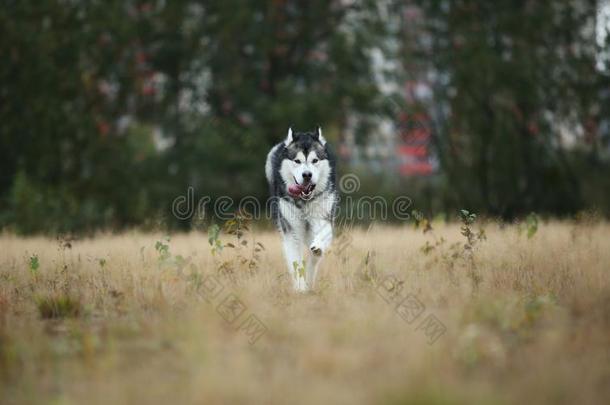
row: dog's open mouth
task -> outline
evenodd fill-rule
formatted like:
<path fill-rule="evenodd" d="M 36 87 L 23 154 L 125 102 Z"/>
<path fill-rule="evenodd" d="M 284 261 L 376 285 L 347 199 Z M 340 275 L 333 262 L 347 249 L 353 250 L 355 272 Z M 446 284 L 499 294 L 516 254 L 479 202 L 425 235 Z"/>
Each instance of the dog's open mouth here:
<path fill-rule="evenodd" d="M 293 198 L 297 198 L 308 199 L 310 198 L 315 188 L 315 184 L 309 183 L 301 185 L 301 184 L 296 183 L 288 186 L 288 192 Z"/>

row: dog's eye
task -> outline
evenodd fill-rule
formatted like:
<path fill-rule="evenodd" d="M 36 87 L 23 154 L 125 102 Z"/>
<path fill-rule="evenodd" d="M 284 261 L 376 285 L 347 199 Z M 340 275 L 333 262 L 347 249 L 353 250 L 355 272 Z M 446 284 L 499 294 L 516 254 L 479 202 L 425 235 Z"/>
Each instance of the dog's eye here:
<path fill-rule="evenodd" d="M 296 160 L 295 158 L 294 163 L 299 164 L 301 163 L 301 160 L 297 159 Z"/>
<path fill-rule="evenodd" d="M 312 162 L 314 164 L 318 162 L 320 160 L 316 159 L 313 159 Z"/>

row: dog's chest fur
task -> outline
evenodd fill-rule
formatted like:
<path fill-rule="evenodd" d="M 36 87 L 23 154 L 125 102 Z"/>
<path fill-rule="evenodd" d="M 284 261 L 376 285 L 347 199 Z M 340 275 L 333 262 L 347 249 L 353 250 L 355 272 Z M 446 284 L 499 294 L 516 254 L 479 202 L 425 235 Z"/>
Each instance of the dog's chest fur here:
<path fill-rule="evenodd" d="M 333 216 L 337 198 L 334 192 L 327 191 L 310 201 L 306 201 L 299 199 L 291 199 L 283 198 L 279 199 L 279 203 L 280 225 L 283 231 L 307 231 L 311 228 L 311 224 L 315 221 L 324 220 L 331 220 Z"/>

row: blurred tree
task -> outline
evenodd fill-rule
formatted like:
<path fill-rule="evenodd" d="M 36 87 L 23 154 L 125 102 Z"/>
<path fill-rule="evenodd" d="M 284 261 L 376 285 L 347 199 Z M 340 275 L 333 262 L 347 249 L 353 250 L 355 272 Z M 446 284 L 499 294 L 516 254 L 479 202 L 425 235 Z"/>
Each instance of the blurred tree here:
<path fill-rule="evenodd" d="M 434 86 L 436 109 L 436 144 L 443 170 L 451 185 L 450 206 L 465 206 L 510 218 L 518 214 L 535 210 L 561 214 L 571 213 L 583 206 L 579 177 L 587 173 L 575 173 L 566 145 L 592 143 L 584 138 L 588 122 L 599 122 L 602 82 L 608 79 L 595 66 L 599 50 L 595 41 L 595 22 L 598 4 L 593 0 L 569 0 L 550 2 L 504 0 L 493 2 L 478 0 L 440 1 L 417 0 L 425 15 L 423 27 L 430 35 L 430 42 L 425 43 L 414 56 L 420 60 L 431 60 L 435 75 Z"/>
<path fill-rule="evenodd" d="M 371 79 L 370 48 L 384 43 L 385 28 L 375 2 L 312 1 L 308 2 L 281 0 L 248 2 L 176 0 L 169 1 L 119 0 L 85 2 L 6 0 L 0 7 L 0 49 L 5 61 L 0 67 L 0 223 L 24 232 L 89 229 L 101 226 L 126 226 L 140 224 L 160 210 L 167 215 L 173 198 L 185 193 L 188 185 L 207 195 L 227 194 L 236 198 L 250 193 L 260 197 L 266 194 L 261 166 L 268 148 L 283 137 L 289 125 L 305 129 L 323 123 L 332 137 L 347 111 L 372 110 L 379 94 Z"/>
<path fill-rule="evenodd" d="M 381 94 L 373 53 L 391 57 L 397 43 L 392 24 L 404 2 L 271 0 L 246 2 L 211 0 L 110 0 L 106 1 L 4 0 L 0 8 L 0 167 L 0 226 L 23 232 L 89 230 L 104 227 L 128 227 L 154 221 L 160 212 L 169 225 L 189 226 L 170 216 L 171 201 L 193 185 L 198 195 L 267 196 L 262 167 L 268 147 L 282 139 L 289 125 L 303 130 L 321 124 L 330 140 L 338 141 L 349 115 L 375 116 L 390 111 Z M 508 217 L 531 210 L 565 213 L 581 208 L 585 201 L 608 202 L 607 176 L 587 176 L 594 167 L 599 174 L 608 169 L 599 135 L 609 112 L 608 69 L 599 69 L 599 48 L 593 39 L 597 3 L 592 0 L 564 0 L 556 2 L 459 0 L 455 1 L 411 0 L 425 12 L 418 23 L 429 36 L 423 47 L 404 53 L 411 66 L 423 66 L 421 73 L 434 80 L 435 140 L 447 186 L 444 194 L 445 208 L 466 207 Z M 374 129 L 364 120 L 354 132 L 366 138 Z M 442 195 L 426 185 L 428 196 Z"/>
<path fill-rule="evenodd" d="M 200 56 L 192 67 L 191 75 L 198 86 L 190 93 L 200 101 L 200 109 L 207 112 L 198 119 L 197 112 L 181 116 L 187 120 L 183 125 L 173 125 L 172 131 L 179 127 L 183 132 L 168 155 L 169 160 L 177 162 L 175 177 L 185 190 L 187 183 L 211 195 L 223 193 L 236 198 L 245 194 L 266 197 L 267 189 L 263 176 L 262 163 L 269 148 L 283 138 L 289 126 L 304 130 L 323 125 L 329 138 L 335 138 L 347 112 L 375 112 L 379 92 L 372 78 L 371 48 L 383 48 L 387 32 L 375 1 L 366 1 L 353 3 L 337 1 L 273 1 L 248 2 L 205 1 L 192 6 L 193 25 L 201 27 L 203 44 Z"/>

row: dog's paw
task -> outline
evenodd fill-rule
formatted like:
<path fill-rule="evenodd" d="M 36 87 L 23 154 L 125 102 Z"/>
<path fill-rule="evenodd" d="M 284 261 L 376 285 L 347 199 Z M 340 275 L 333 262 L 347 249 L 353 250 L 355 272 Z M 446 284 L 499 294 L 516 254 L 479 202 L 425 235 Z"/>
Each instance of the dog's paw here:
<path fill-rule="evenodd" d="M 323 252 L 322 248 L 318 247 L 316 244 L 312 244 L 310 247 L 310 251 L 315 255 L 317 256 L 321 256 Z"/>
<path fill-rule="evenodd" d="M 313 239 L 310 244 L 309 248 L 312 253 L 317 256 L 321 256 L 322 254 L 326 253 L 331 244 L 332 240 L 332 231 L 330 228 L 318 233 Z"/>

